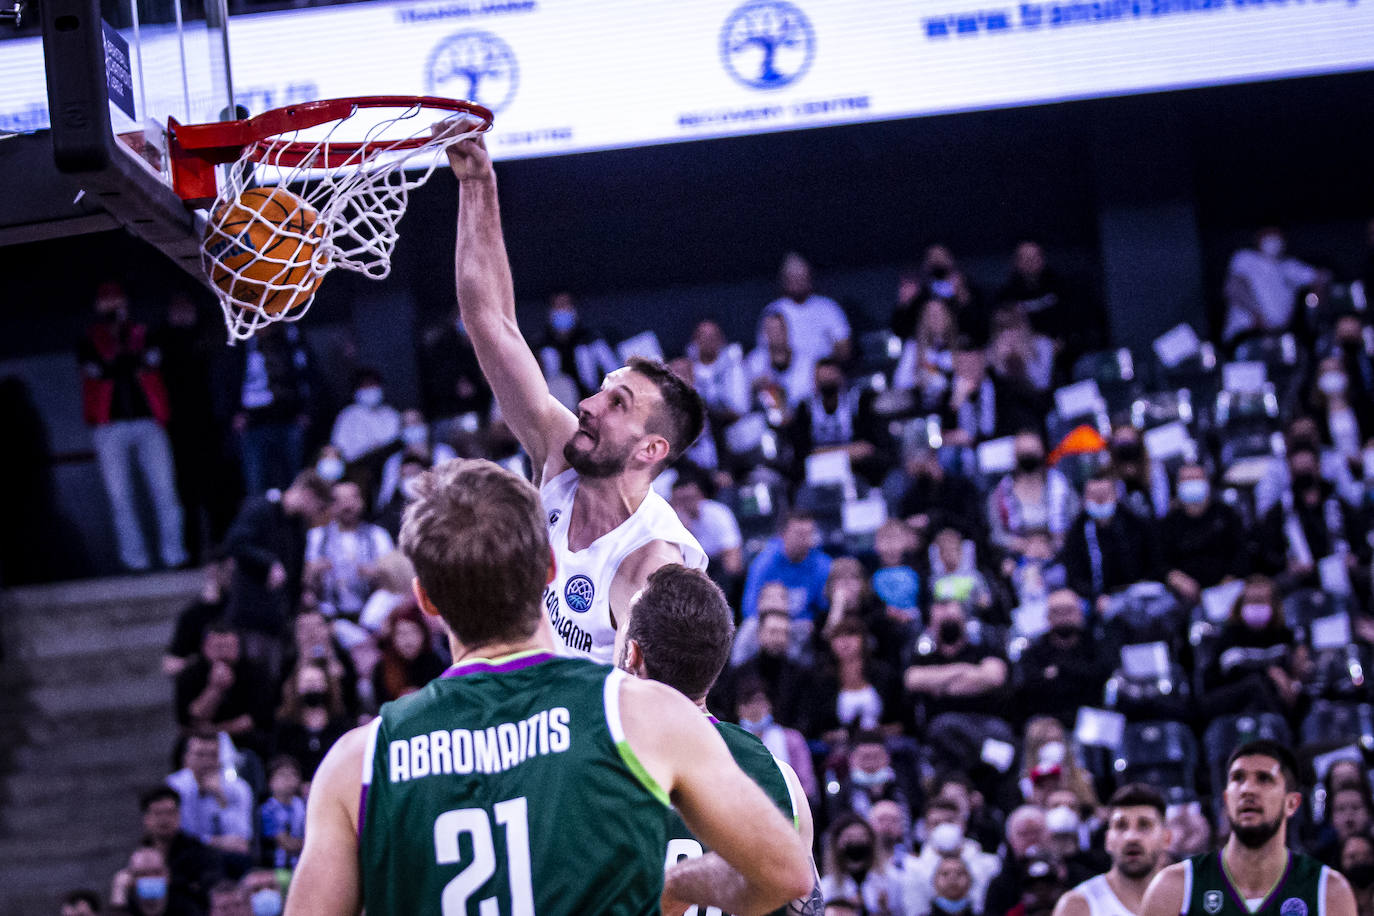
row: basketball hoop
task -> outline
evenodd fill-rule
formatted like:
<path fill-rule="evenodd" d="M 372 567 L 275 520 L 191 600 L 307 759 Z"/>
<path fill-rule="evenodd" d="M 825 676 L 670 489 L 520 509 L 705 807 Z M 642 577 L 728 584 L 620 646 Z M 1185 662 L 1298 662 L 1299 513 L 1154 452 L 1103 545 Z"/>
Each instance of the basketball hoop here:
<path fill-rule="evenodd" d="M 471 102 L 432 97 L 376 96 L 310 102 L 278 108 L 246 120 L 188 126 L 169 119 L 169 150 L 174 190 L 190 205 L 210 208 L 210 217 L 202 248 L 202 264 L 219 298 L 231 342 L 246 339 L 267 323 L 298 320 L 309 308 L 322 276 L 338 267 L 379 279 L 386 278 L 410 191 L 424 184 L 440 163 L 448 146 L 491 129 L 492 112 Z M 274 203 L 298 197 L 293 211 L 278 219 L 244 207 L 244 192 L 263 186 L 277 186 Z M 226 163 L 223 185 L 216 190 L 215 166 Z"/>

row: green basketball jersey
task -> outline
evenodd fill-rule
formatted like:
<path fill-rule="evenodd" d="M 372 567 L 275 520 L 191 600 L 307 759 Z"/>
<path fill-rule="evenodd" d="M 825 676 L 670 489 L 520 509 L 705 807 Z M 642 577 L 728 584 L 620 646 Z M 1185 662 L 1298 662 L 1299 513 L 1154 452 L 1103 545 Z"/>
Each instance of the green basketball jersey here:
<path fill-rule="evenodd" d="M 798 819 L 796 804 L 779 762 L 758 738 L 737 725 L 719 722 L 712 715 L 711 720 L 740 769 L 760 786 L 786 816 L 796 824 Z M 666 865 L 670 866 L 682 859 L 700 856 L 706 851 L 674 809 L 670 809 L 667 816 L 667 846 Z M 688 909 L 685 916 L 723 916 L 718 908 L 693 907 Z M 774 912 L 785 913 L 784 908 Z"/>
<path fill-rule="evenodd" d="M 1185 899 L 1182 916 L 1325 916 L 1326 884 L 1330 869 L 1311 857 L 1290 851 L 1285 871 L 1275 887 L 1256 909 L 1252 910 L 1233 885 L 1223 865 L 1221 850 L 1188 858 L 1185 885 Z"/>
<path fill-rule="evenodd" d="M 666 792 L 646 773 L 625 742 L 618 709 L 623 672 L 580 659 L 560 658 L 548 652 L 526 652 L 495 660 L 474 659 L 453 668 L 416 693 L 384 706 L 374 725 L 365 756 L 359 842 L 363 898 L 368 916 L 550 916 L 557 914 L 658 914 L 663 880 Z"/>

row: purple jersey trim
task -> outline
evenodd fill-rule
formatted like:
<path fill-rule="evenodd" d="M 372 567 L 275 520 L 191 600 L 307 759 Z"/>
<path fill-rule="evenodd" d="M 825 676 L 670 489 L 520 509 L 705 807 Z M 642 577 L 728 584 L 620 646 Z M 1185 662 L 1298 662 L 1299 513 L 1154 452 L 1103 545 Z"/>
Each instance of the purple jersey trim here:
<path fill-rule="evenodd" d="M 517 653 L 498 659 L 475 658 L 455 665 L 446 670 L 441 677 L 447 678 L 479 673 L 503 673 L 520 670 L 558 658 L 556 654 L 542 650 Z"/>
<path fill-rule="evenodd" d="M 366 815 L 366 805 L 369 785 L 363 784 L 360 790 L 360 800 L 358 812 L 358 837 L 361 842 L 363 834 L 364 823 Z"/>
<path fill-rule="evenodd" d="M 1249 912 L 1249 908 L 1239 891 L 1234 885 L 1225 864 L 1223 848 L 1217 852 L 1218 861 L 1226 888 L 1236 905 L 1244 912 Z M 1258 908 L 1254 912 L 1259 913 L 1268 907 L 1277 897 L 1284 886 L 1292 868 L 1294 857 L 1292 852 L 1288 850 L 1286 863 L 1282 875 Z"/>

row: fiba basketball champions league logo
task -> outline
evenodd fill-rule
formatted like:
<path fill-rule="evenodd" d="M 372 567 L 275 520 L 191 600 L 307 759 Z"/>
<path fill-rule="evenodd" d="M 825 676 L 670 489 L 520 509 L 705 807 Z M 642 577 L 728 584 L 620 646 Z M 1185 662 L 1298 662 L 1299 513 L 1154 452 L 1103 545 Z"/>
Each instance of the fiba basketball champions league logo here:
<path fill-rule="evenodd" d="M 565 603 L 573 612 L 583 613 L 591 608 L 594 595 L 594 586 L 590 578 L 584 575 L 576 575 L 567 581 L 565 588 Z"/>
<path fill-rule="evenodd" d="M 479 30 L 464 30 L 448 36 L 436 45 L 426 63 L 426 85 L 428 94 L 474 101 L 496 113 L 505 108 L 514 98 L 518 82 L 518 67 L 514 52 L 502 38 L 490 32 Z"/>
<path fill-rule="evenodd" d="M 725 21 L 720 37 L 720 53 L 723 64 L 733 78 L 747 87 L 764 90 L 782 88 L 800 79 L 810 67 L 816 51 L 815 33 L 809 20 L 800 8 L 785 0 L 753 0 L 737 8 Z"/>

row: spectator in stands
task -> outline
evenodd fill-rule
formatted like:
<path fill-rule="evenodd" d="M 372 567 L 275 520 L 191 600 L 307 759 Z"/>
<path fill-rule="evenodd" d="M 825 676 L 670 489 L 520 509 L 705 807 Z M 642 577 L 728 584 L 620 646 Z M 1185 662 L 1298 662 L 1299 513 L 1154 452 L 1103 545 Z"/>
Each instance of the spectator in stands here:
<path fill-rule="evenodd" d="M 923 414 L 950 412 L 950 402 L 954 389 L 954 358 L 959 336 L 952 309 L 946 301 L 938 298 L 930 298 L 920 305 L 914 331 L 905 342 L 893 374 L 892 384 L 895 388 L 913 390 L 918 398 L 918 405 Z"/>
<path fill-rule="evenodd" d="M 890 613 L 887 606 L 875 592 L 869 580 L 868 572 L 860 561 L 854 557 L 842 556 L 833 559 L 825 593 L 828 608 L 823 629 L 827 633 L 846 618 L 856 621 L 866 633 L 875 659 L 894 670 L 900 663 L 900 651 L 911 635 L 909 624 L 915 613 L 905 618 Z M 898 526 L 905 530 L 905 526 L 898 522 Z"/>
<path fill-rule="evenodd" d="M 908 523 L 896 518 L 890 518 L 879 527 L 874 538 L 874 549 L 880 566 L 872 575 L 869 586 L 877 599 L 886 618 L 882 626 L 895 629 L 899 638 L 891 640 L 896 645 L 888 645 L 889 636 L 880 636 L 879 652 L 899 652 L 909 634 L 906 629 L 920 616 L 921 577 L 915 568 L 918 564 L 917 551 L 920 541 Z M 879 629 L 875 622 L 875 635 Z"/>
<path fill-rule="evenodd" d="M 1365 398 L 1355 399 L 1350 377 L 1341 356 L 1328 356 L 1320 361 L 1311 398 L 1321 425 L 1324 440 L 1334 453 L 1352 464 L 1360 460 L 1364 444 L 1374 432 L 1374 404 Z"/>
<path fill-rule="evenodd" d="M 162 783 L 142 793 L 140 799 L 143 844 L 155 846 L 163 855 L 169 869 L 169 883 L 177 895 L 202 905 L 207 901 L 207 891 L 223 874 L 224 865 L 222 856 L 197 838 L 184 831 L 181 825 L 181 797 L 174 788 Z"/>
<path fill-rule="evenodd" d="M 223 853 L 229 853 L 240 857 L 248 854 L 253 840 L 253 791 L 244 780 L 225 771 L 221 759 L 219 737 L 212 733 L 194 733 L 187 738 L 183 758 L 184 767 L 167 777 L 167 784 L 177 791 L 181 799 L 181 826 L 184 831 Z"/>
<path fill-rule="evenodd" d="M 1152 519 L 1143 518 L 1118 503 L 1115 480 L 1109 470 L 1100 470 L 1085 484 L 1083 511 L 1075 520 L 1066 538 L 1060 557 L 1065 567 L 1069 586 L 1076 592 L 1095 601 L 1099 612 L 1104 611 L 1112 594 L 1136 582 L 1161 580 L 1163 573 L 1159 552 L 1157 531 Z"/>
<path fill-rule="evenodd" d="M 374 579 L 375 587 L 360 613 L 359 626 L 370 634 L 375 634 L 382 626 L 392 611 L 411 597 L 413 580 L 415 575 L 413 566 L 401 551 L 393 550 L 378 559 Z M 353 654 L 369 654 L 363 645 L 352 646 Z"/>
<path fill-rule="evenodd" d="M 60 911 L 60 916 L 100 916 L 101 906 L 99 895 L 95 891 L 84 889 L 70 891 L 63 895 Z"/>
<path fill-rule="evenodd" d="M 290 611 L 294 608 L 301 590 L 306 528 L 323 515 L 332 498 L 330 487 L 313 471 L 301 471 L 287 490 L 247 498 L 225 539 L 224 552 L 235 560 L 235 577 L 230 602 L 230 619 L 247 634 L 248 655 L 264 660 L 274 673 L 280 669 L 280 639 Z"/>
<path fill-rule="evenodd" d="M 239 632 L 220 621 L 205 629 L 200 656 L 190 663 L 177 677 L 175 684 L 175 699 L 177 720 L 184 734 L 199 732 L 226 732 L 239 746 L 261 752 L 266 748 L 271 723 L 273 682 L 262 666 L 243 654 Z"/>
<path fill-rule="evenodd" d="M 1334 555 L 1343 555 L 1347 575 L 1362 592 L 1368 582 L 1369 544 L 1358 512 L 1340 497 L 1335 488 L 1320 476 L 1321 463 L 1316 452 L 1306 447 L 1288 454 L 1290 491 L 1266 512 L 1260 521 L 1258 536 L 1257 568 L 1278 578 L 1283 588 L 1323 586 L 1317 565 L 1322 559 Z"/>
<path fill-rule="evenodd" d="M 932 594 L 936 600 L 959 600 L 969 611 L 986 617 L 993 606 L 993 596 L 986 577 L 979 568 L 976 543 L 964 537 L 955 527 L 948 527 L 936 532 L 929 549 L 929 576 L 932 586 Z"/>
<path fill-rule="evenodd" d="M 910 839 L 909 834 L 911 815 L 910 810 L 897 802 L 883 799 L 874 804 L 868 816 L 868 822 L 874 831 L 877 844 L 877 858 L 886 862 L 884 877 L 887 886 L 889 912 L 896 914 L 904 913 L 906 909 L 903 897 L 903 879 L 907 870 L 916 860 L 910 852 Z"/>
<path fill-rule="evenodd" d="M 944 300 L 953 308 L 956 322 L 962 333 L 958 348 L 982 348 L 989 340 L 989 322 L 981 292 L 960 267 L 948 246 L 936 242 L 924 250 L 920 270 L 920 286 L 914 297 L 917 302 L 933 297 Z"/>
<path fill-rule="evenodd" d="M 1002 842 L 1003 829 L 1000 812 L 988 805 L 985 798 L 962 768 L 940 770 L 931 778 L 927 793 L 929 799 L 948 801 L 956 806 L 967 837 L 975 841 L 982 850 L 995 850 Z"/>
<path fill-rule="evenodd" d="M 278 880 L 276 871 L 269 869 L 256 869 L 243 876 L 239 887 L 248 897 L 253 916 L 281 916 L 284 906 L 284 897 L 282 882 Z"/>
<path fill-rule="evenodd" d="M 1227 579 L 1243 577 L 1249 570 L 1249 561 L 1242 522 L 1233 508 L 1214 498 L 1206 470 L 1196 462 L 1180 466 L 1177 476 L 1177 501 L 1161 522 L 1161 558 L 1165 571 L 1165 582 L 1181 599 L 1191 604 L 1198 602 L 1202 590 L 1214 586 Z"/>
<path fill-rule="evenodd" d="M 285 487 L 304 463 L 306 434 L 314 407 L 315 387 L 313 359 L 297 324 L 267 324 L 236 348 L 240 355 L 222 389 L 233 394 L 232 425 L 239 442 L 245 489 L 250 498 L 268 489 Z"/>
<path fill-rule="evenodd" d="M 832 898 L 826 900 L 823 916 L 866 916 L 864 909 L 858 901 L 847 898 Z"/>
<path fill-rule="evenodd" d="M 802 734 L 795 729 L 778 723 L 774 718 L 773 711 L 776 704 L 769 694 L 766 684 L 761 680 L 750 677 L 741 679 L 738 686 L 738 724 L 761 741 L 779 759 L 787 762 L 792 766 L 805 793 L 813 802 L 819 798 L 819 789 L 809 749 Z"/>
<path fill-rule="evenodd" d="M 985 543 L 987 535 L 986 519 L 979 513 L 968 510 L 980 500 L 977 490 L 967 478 L 946 468 L 941 460 L 941 451 L 919 442 L 908 451 L 905 464 L 906 484 L 897 506 L 897 514 L 906 521 L 921 538 L 928 539 L 938 530 L 951 526 L 959 528 L 977 543 Z"/>
<path fill-rule="evenodd" d="M 1342 850 L 1346 842 L 1353 836 L 1368 835 L 1374 824 L 1374 805 L 1367 786 L 1347 786 L 1332 790 L 1326 797 L 1323 822 L 1319 835 L 1311 850 L 1312 854 L 1332 867 L 1339 867 Z"/>
<path fill-rule="evenodd" d="M 372 673 L 372 682 L 375 699 L 378 705 L 398 698 L 421 688 L 443 672 L 446 665 L 431 645 L 430 632 L 420 610 L 412 601 L 394 609 L 377 636 L 381 656 Z"/>
<path fill-rule="evenodd" d="M 1091 320 L 1096 310 L 1078 307 L 1078 298 L 1065 279 L 1048 262 L 1043 248 L 1037 241 L 1025 240 L 1015 246 L 1007 280 L 994 297 L 997 303 L 1014 303 L 1026 314 L 1033 330 L 1053 340 L 1057 352 L 1064 353 L 1068 364 L 1078 354 L 1098 348 L 1102 338 L 1100 320 Z"/>
<path fill-rule="evenodd" d="M 988 349 L 988 371 L 1005 380 L 1017 380 L 1028 386 L 1031 392 L 1042 393 L 1051 389 L 1054 372 L 1055 348 L 1051 339 L 1034 331 L 1025 313 L 1015 304 L 1005 303 L 993 309 L 991 326 L 992 334 Z"/>
<path fill-rule="evenodd" d="M 1073 795 L 1075 808 L 1084 812 L 1095 811 L 1098 801 L 1091 775 L 1080 765 L 1072 737 L 1063 723 L 1050 715 L 1034 716 L 1026 723 L 1022 754 L 1021 794 L 1025 799 L 1042 808 L 1047 808 L 1054 795 L 1065 790 Z"/>
<path fill-rule="evenodd" d="M 988 887 L 1001 868 L 1001 862 L 996 855 L 984 851 L 977 842 L 966 836 L 967 816 L 952 799 L 934 798 L 927 804 L 924 817 L 926 840 L 919 853 L 901 876 L 903 912 L 915 916 L 929 912 L 939 893 L 932 884 L 943 861 L 953 859 L 964 865 L 969 879 L 967 898 L 973 913 L 981 912 Z"/>
<path fill-rule="evenodd" d="M 282 702 L 278 712 L 275 735 L 275 747 L 277 751 L 290 757 L 299 764 L 301 777 L 307 782 L 312 781 L 321 761 L 331 746 L 355 723 L 348 720 L 344 706 L 341 684 L 329 676 L 327 664 L 316 660 L 301 660 L 285 681 L 282 691 Z"/>
<path fill-rule="evenodd" d="M 317 609 L 302 609 L 293 623 L 293 641 L 284 659 L 284 671 L 295 670 L 302 660 L 324 663 L 329 678 L 340 685 L 346 715 L 355 719 L 360 711 L 358 688 L 358 671 L 350 653 L 334 638 L 328 619 Z"/>
<path fill-rule="evenodd" d="M 345 462 L 351 463 L 372 455 L 397 441 L 401 431 L 401 417 L 396 408 L 386 403 L 382 374 L 373 368 L 360 368 L 354 372 L 352 381 L 353 401 L 339 412 L 333 425 L 330 441 L 340 452 Z"/>
<path fill-rule="evenodd" d="M 698 541 L 709 559 L 711 575 L 719 582 L 737 583 L 744 573 L 742 538 L 738 522 L 728 506 L 707 497 L 707 487 L 700 475 L 680 474 L 673 485 L 670 501 L 679 518 Z"/>
<path fill-rule="evenodd" d="M 800 255 L 792 251 L 785 256 L 779 272 L 779 284 L 782 296 L 765 306 L 761 318 L 776 313 L 785 316 L 792 353 L 809 370 L 821 359 L 832 358 L 842 363 L 851 356 L 851 333 L 848 320 L 839 304 L 832 299 L 815 293 L 810 264 Z M 766 343 L 760 326 L 759 345 Z"/>
<path fill-rule="evenodd" d="M 163 852 L 158 847 L 143 845 L 134 850 L 126 866 L 117 872 L 113 880 L 110 895 L 111 912 L 128 914 L 132 916 L 202 916 L 205 910 L 170 883 L 170 872 Z"/>
<path fill-rule="evenodd" d="M 1054 537 L 1056 548 L 1061 545 L 1078 512 L 1079 499 L 1068 480 L 1061 472 L 1046 465 L 1044 443 L 1039 433 L 1028 430 L 1016 434 L 1014 442 L 1016 468 L 1000 480 L 988 498 L 988 516 L 991 540 L 995 546 L 1015 556 L 1023 555 L 1026 551 L 1025 537 L 1031 530 L 1046 529 Z"/>
<path fill-rule="evenodd" d="M 771 413 L 777 411 L 777 419 L 770 418 L 770 426 L 780 426 L 784 416 L 794 407 L 811 396 L 814 390 L 814 362 L 799 358 L 792 347 L 788 318 L 781 312 L 765 313 L 760 320 L 760 339 L 757 347 L 746 356 L 745 367 L 755 400 Z"/>
<path fill-rule="evenodd" d="M 212 623 L 224 619 L 226 608 L 227 592 L 232 580 L 233 567 L 232 561 L 220 559 L 210 563 L 203 569 L 201 590 L 196 600 L 183 609 L 178 616 L 172 637 L 162 659 L 162 670 L 168 677 L 176 677 L 192 660 L 201 647 L 205 630 Z"/>
<path fill-rule="evenodd" d="M 402 412 L 400 440 L 403 447 L 390 455 L 383 465 L 376 500 L 376 506 L 385 506 L 394 498 L 401 481 L 401 466 L 407 457 L 418 458 L 426 470 L 458 456 L 454 449 L 444 438 L 431 437 L 431 430 L 420 410 L 408 409 Z"/>
<path fill-rule="evenodd" d="M 1045 602 L 1052 591 L 1066 587 L 1067 575 L 1062 563 L 1056 558 L 1053 537 L 1047 529 L 1031 529 L 1024 537 L 1025 552 L 1018 558 L 1005 557 L 1003 564 L 1003 575 L 1010 580 L 1018 606 Z"/>
<path fill-rule="evenodd" d="M 1312 415 L 1302 414 L 1291 420 L 1285 431 L 1285 454 L 1291 457 L 1299 451 L 1311 451 L 1319 456 L 1319 477 L 1331 486 L 1331 490 L 1349 502 L 1358 503 L 1363 495 L 1360 487 L 1352 478 L 1350 464 L 1341 456 L 1323 446 L 1317 421 Z M 1262 517 L 1285 498 L 1284 494 L 1290 491 L 1292 483 L 1288 461 L 1274 460 L 1269 462 L 1268 470 L 1255 486 L 1255 512 L 1257 517 Z"/>
<path fill-rule="evenodd" d="M 881 801 L 894 801 L 905 811 L 910 811 L 909 788 L 893 767 L 893 761 L 882 732 L 856 727 L 851 747 L 845 757 L 846 768 L 840 777 L 838 789 L 827 800 L 830 806 L 829 816 L 832 820 L 848 812 L 867 818 L 874 806 Z"/>
<path fill-rule="evenodd" d="M 1024 715 L 1037 714 L 1052 716 L 1068 727 L 1073 726 L 1079 707 L 1097 705 L 1112 669 L 1111 655 L 1102 649 L 1086 625 L 1085 602 L 1070 589 L 1061 589 L 1049 594 L 1047 615 L 1049 630 L 1035 638 L 1017 662 L 1017 694 Z"/>
<path fill-rule="evenodd" d="M 1351 835 L 1342 843 L 1338 868 L 1349 880 L 1356 899 L 1358 916 L 1370 916 L 1374 911 L 1374 840 L 1367 833 Z"/>
<path fill-rule="evenodd" d="M 1200 698 L 1203 716 L 1209 721 L 1220 716 L 1245 712 L 1270 712 L 1286 717 L 1295 710 L 1301 698 L 1303 676 L 1310 665 L 1308 653 L 1285 623 L 1274 584 L 1268 577 L 1256 575 L 1249 578 L 1218 638 L 1211 657 L 1202 674 L 1203 692 Z"/>
<path fill-rule="evenodd" d="M 1286 243 L 1283 231 L 1274 225 L 1260 228 L 1255 235 L 1253 248 L 1241 248 L 1231 257 L 1224 291 L 1227 304 L 1223 341 L 1229 344 L 1246 334 L 1278 333 L 1290 329 L 1298 291 L 1305 287 L 1317 285 L 1325 281 L 1323 272 L 1286 254 Z"/>
<path fill-rule="evenodd" d="M 396 485 L 389 500 L 377 507 L 374 518 L 375 522 L 387 531 L 394 541 L 398 539 L 404 511 L 410 500 L 405 489 L 410 480 L 432 466 L 426 457 L 407 451 L 403 451 L 397 468 Z M 490 428 L 494 430 L 496 423 Z"/>
<path fill-rule="evenodd" d="M 1006 914 L 1020 903 L 1030 866 L 1047 848 L 1049 837 L 1044 811 L 1035 805 L 1024 805 L 1012 811 L 1006 820 L 1004 862 L 1002 870 L 990 884 L 983 912 L 990 914 Z"/>
<path fill-rule="evenodd" d="M 1141 518 L 1162 518 L 1168 510 L 1170 493 L 1168 475 L 1163 463 L 1152 459 L 1147 452 L 1140 431 L 1129 424 L 1118 424 L 1112 431 L 1109 446 L 1112 468 L 1117 479 L 1118 498 Z"/>
<path fill-rule="evenodd" d="M 136 467 L 155 508 L 160 560 L 168 568 L 177 568 L 188 562 L 183 540 L 183 516 L 177 493 L 172 453 L 165 429 L 170 417 L 168 396 L 159 370 L 160 352 L 149 343 L 147 327 L 128 318 L 129 300 L 123 286 L 115 280 L 100 285 L 94 302 L 97 321 L 86 330 L 77 350 L 83 378 L 83 406 L 112 513 L 120 561 L 126 570 L 143 571 L 151 568 L 136 505 L 133 472 Z"/>
<path fill-rule="evenodd" d="M 961 857 L 953 855 L 940 857 L 931 879 L 931 888 L 933 892 L 929 912 L 933 916 L 981 916 L 982 911 L 974 902 L 972 895 L 972 879 L 969 867 Z"/>
<path fill-rule="evenodd" d="M 855 814 L 843 814 L 832 822 L 825 835 L 822 860 L 821 891 L 825 899 L 844 898 L 862 901 L 863 913 L 874 914 L 886 912 L 888 889 L 883 877 L 884 863 L 878 862 L 876 834 L 864 818 Z"/>
<path fill-rule="evenodd" d="M 491 410 L 493 396 L 482 372 L 457 308 L 445 321 L 425 330 L 418 347 L 418 370 L 423 414 L 433 421 L 433 438 L 436 443 L 447 443 L 458 425 L 458 418 L 466 414 L 474 414 L 483 423 Z"/>
<path fill-rule="evenodd" d="M 305 554 L 305 580 L 318 596 L 320 609 L 334 620 L 336 635 L 345 646 L 350 648 L 368 637 L 368 633 L 358 625 L 362 610 L 376 583 L 378 561 L 396 548 L 390 536 L 381 526 L 364 521 L 365 502 L 361 487 L 350 481 L 340 481 L 332 486 L 331 520 L 325 525 L 311 529 L 307 534 Z"/>
<path fill-rule="evenodd" d="M 912 701 L 920 705 L 926 724 L 924 731 L 938 766 L 963 767 L 980 759 L 985 740 L 991 737 L 1008 743 L 1015 740 L 1010 726 L 1000 716 L 1006 712 L 1007 661 L 999 649 L 970 640 L 963 604 L 956 600 L 936 600 L 931 606 L 928 625 L 910 651 L 903 681 Z"/>
<path fill-rule="evenodd" d="M 570 409 L 575 410 L 578 402 L 599 390 L 604 376 L 622 365 L 603 336 L 582 323 L 576 303 L 571 293 L 561 290 L 550 297 L 543 341 L 536 351 L 552 393 Z"/>
<path fill-rule="evenodd" d="M 756 637 L 752 650 L 738 656 L 727 676 L 721 680 L 726 688 L 721 695 L 728 707 L 732 701 L 744 702 L 744 695 L 738 692 L 747 684 L 757 681 L 767 693 L 773 710 L 777 711 L 779 720 L 790 726 L 796 721 L 793 712 L 809 690 L 810 672 L 798 659 L 800 653 L 792 632 L 792 617 L 787 608 L 785 588 L 765 588 L 761 593 L 755 633 Z M 746 621 L 741 630 L 751 622 Z"/>
<path fill-rule="evenodd" d="M 896 672 L 883 661 L 871 657 L 868 635 L 858 617 L 845 616 L 832 626 L 827 626 L 826 637 L 829 651 L 815 667 L 810 705 L 811 724 L 801 729 L 810 736 L 823 735 L 831 743 L 838 743 L 846 732 L 851 734 L 856 730 L 869 730 L 900 721 L 900 694 Z"/>
<path fill-rule="evenodd" d="M 788 431 L 796 464 L 793 473 L 797 480 L 804 478 L 806 457 L 817 453 L 840 451 L 847 453 L 854 471 L 878 486 L 892 463 L 888 452 L 889 438 L 872 409 L 872 393 L 849 388 L 839 361 L 823 357 L 815 365 L 815 394 L 797 406 Z"/>
<path fill-rule="evenodd" d="M 1374 357 L 1366 345 L 1364 336 L 1365 328 L 1362 315 L 1358 313 L 1346 313 L 1337 318 L 1331 340 L 1327 347 L 1318 351 L 1318 355 L 1338 357 L 1349 381 L 1349 396 L 1353 403 L 1368 405 L 1374 398 Z M 1374 295 L 1374 287 L 1366 287 L 1366 296 Z"/>
<path fill-rule="evenodd" d="M 303 847 L 306 807 L 301 795 L 302 781 L 300 766 L 294 758 L 283 755 L 272 759 L 267 769 L 270 794 L 258 809 L 258 821 L 261 843 L 260 863 L 270 868 L 294 868 Z"/>
<path fill-rule="evenodd" d="M 789 611 L 794 619 L 814 621 L 824 609 L 824 587 L 829 574 L 831 559 L 819 548 L 819 532 L 814 516 L 798 510 L 789 513 L 784 517 L 778 537 L 771 538 L 749 566 L 741 609 L 746 620 L 755 616 L 758 609 L 759 593 L 765 583 L 780 582 L 788 589 Z"/>
<path fill-rule="evenodd" d="M 1170 834 L 1168 853 L 1177 861 L 1202 853 L 1214 848 L 1212 841 L 1212 827 L 1197 801 L 1183 804 L 1170 806 L 1166 813 L 1166 821 Z"/>
<path fill-rule="evenodd" d="M 723 428 L 749 411 L 752 401 L 749 382 L 740 346 L 729 342 L 717 322 L 705 318 L 696 325 L 687 352 L 691 365 L 691 382 L 702 398 L 718 429 Z"/>
<path fill-rule="evenodd" d="M 210 906 L 207 916 L 256 916 L 252 912 L 248 895 L 238 883 L 231 881 L 224 881 L 212 888 L 210 894 Z"/>

